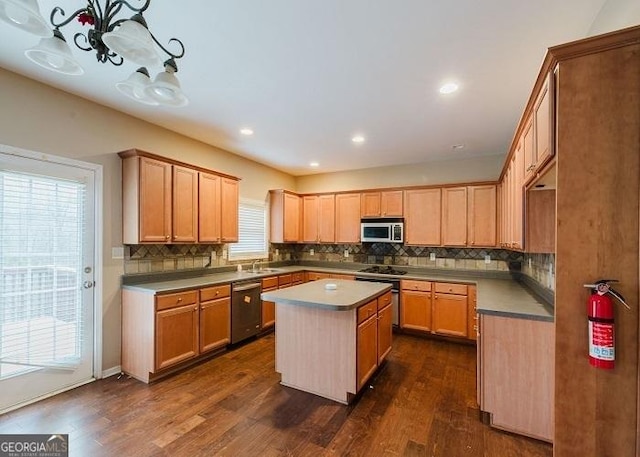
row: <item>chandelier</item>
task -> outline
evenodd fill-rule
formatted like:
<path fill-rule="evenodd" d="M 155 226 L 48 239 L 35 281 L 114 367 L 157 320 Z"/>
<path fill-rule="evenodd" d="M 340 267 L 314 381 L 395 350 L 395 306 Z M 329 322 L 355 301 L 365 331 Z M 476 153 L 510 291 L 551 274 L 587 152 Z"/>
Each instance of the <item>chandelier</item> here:
<path fill-rule="evenodd" d="M 0 0 L 0 19 L 20 29 L 42 37 L 38 45 L 25 51 L 26 58 L 47 69 L 69 75 L 82 75 L 84 71 L 72 54 L 69 46 L 60 29 L 75 20 L 88 30 L 73 34 L 73 42 L 82 51 L 95 51 L 98 62 L 119 66 L 128 61 L 140 66 L 129 78 L 116 84 L 116 88 L 125 95 L 141 103 L 150 105 L 185 106 L 188 101 L 175 74 L 178 70 L 176 60 L 184 56 L 185 49 L 183 44 L 178 38 L 171 38 L 168 43 L 173 44 L 177 52 L 172 52 L 162 45 L 148 29 L 143 13 L 148 9 L 151 0 L 146 0 L 139 8 L 124 0 L 88 0 L 86 6 L 67 16 L 61 7 L 55 7 L 50 14 L 51 29 L 41 14 L 37 0 Z M 164 69 L 151 81 L 147 67 L 160 66 Z M 124 7 L 130 12 L 124 17 L 117 17 Z"/>

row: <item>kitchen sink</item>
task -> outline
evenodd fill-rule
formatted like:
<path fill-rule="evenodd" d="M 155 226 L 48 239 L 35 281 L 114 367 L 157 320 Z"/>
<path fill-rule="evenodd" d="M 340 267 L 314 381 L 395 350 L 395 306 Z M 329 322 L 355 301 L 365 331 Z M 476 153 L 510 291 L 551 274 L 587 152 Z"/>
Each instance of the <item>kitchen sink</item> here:
<path fill-rule="evenodd" d="M 283 271 L 281 269 L 267 268 L 263 268 L 256 272 L 259 273 L 274 273 Z"/>

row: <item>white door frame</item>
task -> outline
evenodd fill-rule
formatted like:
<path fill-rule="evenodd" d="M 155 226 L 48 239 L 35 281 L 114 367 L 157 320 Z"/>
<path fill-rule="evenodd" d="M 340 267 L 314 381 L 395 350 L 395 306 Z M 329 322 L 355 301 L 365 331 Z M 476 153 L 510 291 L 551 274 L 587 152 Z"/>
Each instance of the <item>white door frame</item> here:
<path fill-rule="evenodd" d="M 93 172 L 95 180 L 94 215 L 95 238 L 94 247 L 94 257 L 95 261 L 94 270 L 95 285 L 92 290 L 94 294 L 94 304 L 93 321 L 94 326 L 93 357 L 93 378 L 98 379 L 102 378 L 102 338 L 103 330 L 102 326 L 103 264 L 103 165 L 91 163 L 45 153 L 28 150 L 7 145 L 0 144 L 0 152 L 18 157 L 70 166 L 89 170 Z"/>

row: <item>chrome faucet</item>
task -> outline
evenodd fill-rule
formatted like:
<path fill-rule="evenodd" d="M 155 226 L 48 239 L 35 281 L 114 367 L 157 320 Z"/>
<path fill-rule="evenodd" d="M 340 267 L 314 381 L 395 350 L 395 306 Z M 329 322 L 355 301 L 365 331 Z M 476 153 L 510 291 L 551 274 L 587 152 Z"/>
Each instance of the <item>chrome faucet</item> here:
<path fill-rule="evenodd" d="M 258 261 L 254 261 L 252 265 L 252 270 L 254 273 L 260 270 L 257 269 L 257 265 L 259 265 L 259 262 Z"/>

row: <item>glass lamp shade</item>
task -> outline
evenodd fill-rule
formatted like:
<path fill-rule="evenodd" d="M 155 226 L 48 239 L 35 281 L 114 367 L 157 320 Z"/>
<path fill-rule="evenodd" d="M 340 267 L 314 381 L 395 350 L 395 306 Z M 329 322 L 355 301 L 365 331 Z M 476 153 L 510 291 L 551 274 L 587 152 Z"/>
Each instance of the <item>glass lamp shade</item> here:
<path fill-rule="evenodd" d="M 138 65 L 147 67 L 161 64 L 161 62 L 155 49 L 153 40 L 147 28 L 142 24 L 132 19 L 124 22 L 111 32 L 107 32 L 102 35 L 102 40 L 109 49 L 120 55 L 126 60 L 130 61 Z"/>
<path fill-rule="evenodd" d="M 60 32 L 56 30 L 53 37 L 41 39 L 38 45 L 25 51 L 25 56 L 35 63 L 47 69 L 57 72 L 69 75 L 80 75 L 85 72 L 72 55 L 71 50 Z"/>
<path fill-rule="evenodd" d="M 42 16 L 39 10 L 37 0 L 0 0 L 0 19 L 20 29 L 42 37 L 51 37 L 53 33 L 51 28 Z"/>
<path fill-rule="evenodd" d="M 140 68 L 129 76 L 126 80 L 116 83 L 116 88 L 122 93 L 128 97 L 138 102 L 149 105 L 159 105 L 159 102 L 145 92 L 145 89 L 151 84 L 151 80 L 145 68 Z"/>
<path fill-rule="evenodd" d="M 153 82 L 145 89 L 145 93 L 157 101 L 159 104 L 164 105 L 178 107 L 186 106 L 188 104 L 188 100 L 182 91 L 177 77 L 171 71 L 165 71 L 158 74 Z"/>

